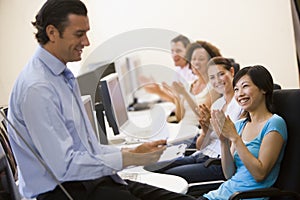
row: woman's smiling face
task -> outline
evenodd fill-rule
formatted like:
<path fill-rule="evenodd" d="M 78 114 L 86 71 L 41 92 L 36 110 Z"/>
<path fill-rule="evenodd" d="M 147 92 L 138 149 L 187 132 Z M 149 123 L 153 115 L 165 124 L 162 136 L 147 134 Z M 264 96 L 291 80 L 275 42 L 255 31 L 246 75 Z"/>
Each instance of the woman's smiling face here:
<path fill-rule="evenodd" d="M 261 103 L 265 103 L 265 92 L 256 86 L 251 79 L 249 75 L 244 75 L 239 79 L 234 88 L 235 96 L 236 101 L 237 101 L 242 108 L 247 111 L 250 112 L 256 109 Z"/>
<path fill-rule="evenodd" d="M 207 64 L 209 60 L 209 56 L 205 49 L 203 48 L 198 48 L 194 50 L 192 54 L 191 61 L 192 69 L 195 74 L 199 74 L 203 75 L 207 73 Z"/>
<path fill-rule="evenodd" d="M 207 71 L 209 79 L 210 82 L 213 87 L 218 93 L 223 94 L 227 91 L 233 90 L 232 85 L 234 71 L 232 67 L 230 70 L 227 70 L 224 66 L 220 64 L 215 64 L 217 65 L 212 65 L 208 67 L 208 71 Z"/>

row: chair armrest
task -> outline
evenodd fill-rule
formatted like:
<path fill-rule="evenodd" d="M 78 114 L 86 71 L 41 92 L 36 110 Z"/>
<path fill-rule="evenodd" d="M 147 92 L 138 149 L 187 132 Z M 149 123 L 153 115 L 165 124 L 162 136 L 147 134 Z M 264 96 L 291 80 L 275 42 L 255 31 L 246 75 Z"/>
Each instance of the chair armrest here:
<path fill-rule="evenodd" d="M 188 186 L 188 190 L 187 194 L 191 196 L 197 197 L 197 198 L 210 191 L 218 188 L 224 181 L 225 180 L 218 180 L 214 181 L 210 181 L 194 183 L 189 183 Z"/>
<path fill-rule="evenodd" d="M 210 166 L 211 165 L 221 165 L 221 159 L 219 158 L 209 158 L 209 159 L 205 161 L 204 165 L 206 168 Z"/>
<path fill-rule="evenodd" d="M 280 190 L 276 188 L 265 188 L 261 189 L 258 189 L 246 191 L 242 191 L 236 192 L 230 196 L 229 200 L 236 200 L 252 198 L 265 197 L 294 197 L 295 199 L 299 199 L 300 197 L 299 193 L 298 193 L 291 191 L 286 191 Z"/>
<path fill-rule="evenodd" d="M 219 185 L 223 183 L 225 181 L 223 180 L 216 180 L 214 181 L 207 181 L 203 182 L 191 183 L 188 184 L 188 187 L 204 186 L 211 187 L 209 186 L 214 185 L 219 184 Z"/>

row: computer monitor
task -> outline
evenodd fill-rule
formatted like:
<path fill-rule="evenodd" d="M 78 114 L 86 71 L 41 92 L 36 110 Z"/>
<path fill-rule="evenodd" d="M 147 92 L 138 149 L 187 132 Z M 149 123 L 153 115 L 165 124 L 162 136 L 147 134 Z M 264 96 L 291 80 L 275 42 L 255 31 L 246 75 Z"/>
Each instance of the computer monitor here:
<path fill-rule="evenodd" d="M 99 82 L 100 84 L 100 79 L 111 73 L 115 73 L 115 67 L 114 62 L 107 61 L 103 61 L 103 62 L 96 63 L 89 65 L 80 71 L 80 73 L 76 78 L 78 82 L 81 95 L 90 95 L 92 100 L 92 105 L 93 107 L 96 111 L 97 120 L 98 122 L 100 142 L 102 144 L 106 144 L 108 143 L 105 124 L 104 121 L 103 111 L 103 107 L 101 98 L 101 94 L 98 92 Z"/>
<path fill-rule="evenodd" d="M 114 135 L 120 134 L 119 130 L 119 126 L 120 127 L 126 123 L 129 119 L 127 112 L 127 110 L 121 89 L 117 73 L 113 73 L 105 77 L 100 80 L 99 91 L 101 94 L 105 115 L 107 119 L 109 126 L 113 129 Z"/>
<path fill-rule="evenodd" d="M 141 61 L 137 55 L 131 56 L 133 55 L 129 56 L 123 57 L 118 58 L 115 62 L 115 67 L 119 77 L 119 81 L 121 84 L 121 90 L 123 94 L 125 101 L 125 103 L 127 106 L 135 102 L 135 98 L 134 94 L 137 89 L 139 84 L 137 79 L 138 79 L 139 74 L 138 73 L 137 67 L 139 66 Z"/>
<path fill-rule="evenodd" d="M 86 112 L 90 122 L 98 140 L 99 141 L 100 141 L 98 125 L 96 118 L 96 114 L 93 106 L 92 100 L 90 95 L 83 95 L 85 96 L 81 96 L 82 101 L 84 105 Z"/>
<path fill-rule="evenodd" d="M 90 95 L 94 104 L 101 101 L 101 98 L 97 90 L 99 83 L 100 79 L 106 76 L 111 73 L 115 73 L 115 66 L 114 62 L 106 61 L 105 61 L 97 63 L 91 65 L 80 74 L 79 74 L 76 78 L 78 82 L 81 95 Z"/>
<path fill-rule="evenodd" d="M 141 74 L 143 74 L 141 65 L 141 61 L 139 55 L 138 55 L 132 54 L 134 55 L 128 55 L 125 57 L 118 58 L 115 62 L 115 68 L 117 73 L 118 73 L 120 85 L 121 85 L 121 90 L 123 94 L 128 111 L 135 111 L 149 109 L 152 102 L 142 102 L 141 103 L 139 98 L 144 91 L 144 95 L 146 93 L 145 92 L 142 88 L 140 81 L 138 80 Z"/>

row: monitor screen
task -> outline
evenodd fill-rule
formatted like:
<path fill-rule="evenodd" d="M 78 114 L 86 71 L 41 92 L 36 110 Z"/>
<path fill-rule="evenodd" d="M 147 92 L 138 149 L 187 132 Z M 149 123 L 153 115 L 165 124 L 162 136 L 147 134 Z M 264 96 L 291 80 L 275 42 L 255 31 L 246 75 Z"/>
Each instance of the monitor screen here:
<path fill-rule="evenodd" d="M 90 122 L 98 140 L 99 142 L 99 137 L 98 124 L 96 118 L 96 114 L 94 110 L 92 100 L 90 95 L 83 95 L 85 96 L 81 96 L 82 101 L 84 105 L 86 112 Z"/>
<path fill-rule="evenodd" d="M 95 63 L 90 65 L 82 70 L 80 74 L 76 78 L 78 82 L 81 95 L 89 95 L 91 96 L 93 109 L 97 110 L 96 111 L 97 120 L 99 127 L 99 135 L 101 144 L 107 144 L 108 142 L 106 133 L 106 129 L 104 121 L 103 110 L 103 106 L 101 100 L 101 96 L 98 90 L 100 79 L 109 74 L 115 72 L 115 67 L 114 62 L 106 61 L 102 61 L 104 62 Z"/>
<path fill-rule="evenodd" d="M 138 67 L 140 64 L 140 60 L 138 56 L 128 56 L 117 59 L 115 62 L 115 67 L 119 77 L 119 81 L 121 85 L 121 90 L 123 94 L 125 101 L 126 106 L 130 105 L 130 104 L 134 103 L 135 99 L 134 93 L 139 87 L 138 78 L 139 74 Z"/>
<path fill-rule="evenodd" d="M 123 96 L 123 95 L 121 91 L 120 84 L 118 79 L 118 75 L 115 73 L 113 73 L 101 79 L 100 82 L 99 91 L 101 94 L 104 110 L 107 120 L 115 135 L 119 134 L 119 128 L 127 122 L 129 118 L 128 117 L 127 110 Z"/>

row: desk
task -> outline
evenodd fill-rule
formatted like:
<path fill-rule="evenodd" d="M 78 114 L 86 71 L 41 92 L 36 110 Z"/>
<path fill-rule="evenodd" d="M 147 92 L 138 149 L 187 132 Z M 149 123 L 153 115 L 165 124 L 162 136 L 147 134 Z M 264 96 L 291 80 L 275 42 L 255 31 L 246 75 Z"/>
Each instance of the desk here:
<path fill-rule="evenodd" d="M 174 192 L 185 194 L 187 192 L 188 188 L 188 184 L 186 180 L 180 177 L 172 175 L 164 174 L 149 172 L 145 170 L 142 167 L 138 166 L 140 167 L 136 167 L 125 169 L 117 173 L 124 179 L 127 179 L 143 183 L 161 188 Z"/>
<path fill-rule="evenodd" d="M 167 123 L 166 120 L 167 117 L 174 108 L 173 103 L 163 103 L 155 104 L 152 109 L 156 109 L 159 113 L 152 113 L 148 110 L 129 112 L 129 119 L 133 122 L 138 126 L 142 127 L 149 126 L 149 123 L 154 120 L 158 120 L 161 126 L 158 132 L 154 135 L 148 138 L 135 138 L 134 142 L 130 143 L 123 142 L 118 144 L 114 143 L 116 140 L 123 139 L 128 142 L 128 138 L 132 138 L 131 137 L 121 132 L 121 135 L 114 136 L 111 129 L 107 129 L 107 135 L 109 143 L 121 148 L 122 147 L 133 147 L 143 142 L 156 140 L 161 139 L 168 139 L 168 143 L 180 143 L 180 142 L 194 137 L 199 131 L 197 126 L 188 120 L 183 120 L 177 124 L 171 123 Z M 188 184 L 186 180 L 180 177 L 172 175 L 162 174 L 150 172 L 143 169 L 144 168 L 140 166 L 122 170 L 118 173 L 122 178 L 144 183 L 179 193 L 186 193 L 188 188 Z M 106 127 L 109 127 L 107 123 Z M 161 156 L 164 157 L 164 154 Z"/>
<path fill-rule="evenodd" d="M 139 139 L 132 137 L 128 136 L 121 131 L 121 134 L 116 136 L 113 133 L 107 122 L 105 122 L 107 128 L 106 133 L 107 131 L 107 137 L 110 144 L 115 144 L 119 142 L 124 142 L 124 139 L 130 140 L 131 139 L 137 139 L 136 142 L 139 143 L 156 140 L 163 139 L 167 139 L 171 143 L 177 143 L 194 137 L 199 131 L 198 127 L 193 123 L 187 119 L 183 119 L 180 123 L 170 123 L 166 122 L 166 118 L 171 112 L 174 108 L 174 104 L 167 102 L 162 102 L 164 103 L 155 104 L 152 109 L 156 109 L 157 113 L 155 119 L 152 115 L 150 110 L 136 111 L 132 112 L 128 112 L 129 118 L 136 126 L 140 127 L 144 127 L 149 126 L 150 121 L 156 120 L 155 125 L 157 130 L 156 134 L 151 136 L 151 137 Z"/>

